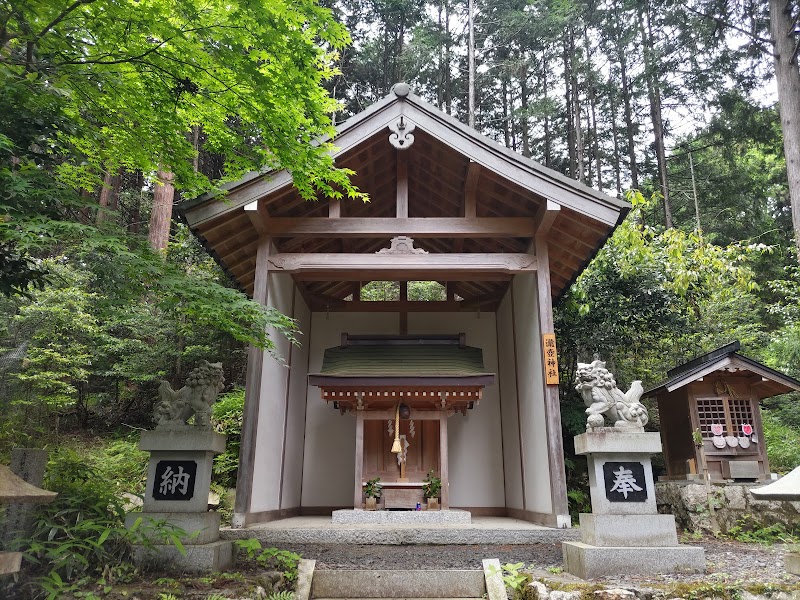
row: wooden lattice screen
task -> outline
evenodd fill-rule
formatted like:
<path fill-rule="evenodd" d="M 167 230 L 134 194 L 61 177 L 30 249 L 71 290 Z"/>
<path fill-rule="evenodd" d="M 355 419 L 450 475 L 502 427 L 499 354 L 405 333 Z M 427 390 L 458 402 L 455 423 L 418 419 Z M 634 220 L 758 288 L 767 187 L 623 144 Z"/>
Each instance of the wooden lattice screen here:
<path fill-rule="evenodd" d="M 703 438 L 712 438 L 711 425 L 717 423 L 722 424 L 724 428 L 723 435 L 740 435 L 742 424 L 753 424 L 753 412 L 751 400 L 747 398 L 704 397 L 706 398 L 696 398 L 698 419 Z"/>

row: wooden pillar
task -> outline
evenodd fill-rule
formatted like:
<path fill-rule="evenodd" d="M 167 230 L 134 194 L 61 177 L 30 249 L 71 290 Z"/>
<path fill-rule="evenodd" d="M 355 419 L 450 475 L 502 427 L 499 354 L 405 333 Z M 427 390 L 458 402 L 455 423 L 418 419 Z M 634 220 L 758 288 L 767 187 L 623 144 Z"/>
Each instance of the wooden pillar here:
<path fill-rule="evenodd" d="M 569 526 L 569 515 L 567 495 L 559 395 L 559 386 L 544 383 L 544 392 L 545 414 L 547 436 L 548 458 L 550 477 L 552 510 L 558 520 L 565 518 L 564 526 Z M 538 303 L 540 334 L 554 333 L 549 258 L 547 238 L 542 235 L 536 238 L 535 245 L 538 264 L 537 274 Z M 545 382 L 545 374 L 543 370 L 542 379 Z M 543 368 L 545 358 L 542 354 Z M 558 522 L 559 527 L 563 523 Z"/>
<path fill-rule="evenodd" d="M 257 436 L 261 389 L 261 382 L 264 353 L 260 349 L 250 346 L 248 350 L 245 397 L 243 415 L 237 487 L 233 523 L 234 527 L 246 527 L 246 514 L 250 512 Z M 257 249 L 253 299 L 263 306 L 267 305 L 268 299 L 269 267 L 268 260 L 271 250 L 272 239 L 267 236 L 260 236 Z"/>
<path fill-rule="evenodd" d="M 448 411 L 441 409 L 439 418 L 440 424 L 440 475 L 442 487 L 441 490 L 441 509 L 449 509 L 449 483 L 448 460 Z"/>
<path fill-rule="evenodd" d="M 364 455 L 364 410 L 356 410 L 356 417 L 355 446 L 355 466 L 354 489 L 354 509 L 362 509 L 362 487 Z"/>

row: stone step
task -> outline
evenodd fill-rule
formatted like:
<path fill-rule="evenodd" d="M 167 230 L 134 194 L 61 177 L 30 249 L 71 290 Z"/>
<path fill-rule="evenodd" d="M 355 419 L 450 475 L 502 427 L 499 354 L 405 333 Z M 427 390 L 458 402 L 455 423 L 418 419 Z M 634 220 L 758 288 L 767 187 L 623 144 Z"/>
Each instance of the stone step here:
<path fill-rule="evenodd" d="M 402 598 L 413 599 L 480 598 L 486 593 L 486 584 L 483 570 L 315 570 L 311 586 L 311 599 L 357 599 L 370 598 L 393 599 Z"/>

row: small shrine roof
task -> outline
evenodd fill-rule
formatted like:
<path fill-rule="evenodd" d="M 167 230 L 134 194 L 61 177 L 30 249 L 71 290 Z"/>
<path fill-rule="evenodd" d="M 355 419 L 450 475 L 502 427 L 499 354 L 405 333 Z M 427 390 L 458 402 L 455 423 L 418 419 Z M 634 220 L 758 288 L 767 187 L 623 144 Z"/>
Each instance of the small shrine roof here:
<path fill-rule="evenodd" d="M 309 375 L 309 384 L 323 387 L 347 385 L 455 385 L 478 386 L 488 385 L 494 382 L 495 375 L 486 371 L 483 360 L 482 349 L 459 343 L 458 335 L 449 340 L 444 336 L 437 337 L 373 338 L 363 336 L 355 343 L 351 340 L 343 345 L 326 349 L 320 373 Z"/>
<path fill-rule="evenodd" d="M 800 391 L 800 381 L 795 379 L 752 359 L 738 353 L 740 342 L 735 341 L 691 360 L 668 371 L 668 379 L 660 384 L 644 392 L 643 396 L 656 396 L 665 392 L 671 392 L 713 373 L 718 372 L 724 372 L 729 374 L 750 375 L 760 376 L 761 381 L 753 386 L 757 390 L 759 399 L 773 396 L 794 391 Z"/>

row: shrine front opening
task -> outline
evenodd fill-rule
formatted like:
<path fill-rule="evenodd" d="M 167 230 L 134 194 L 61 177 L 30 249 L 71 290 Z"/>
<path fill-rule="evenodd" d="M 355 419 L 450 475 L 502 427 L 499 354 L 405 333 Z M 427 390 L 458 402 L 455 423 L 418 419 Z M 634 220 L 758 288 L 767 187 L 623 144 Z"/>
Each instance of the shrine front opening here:
<path fill-rule="evenodd" d="M 457 414 L 463 415 L 481 401 L 484 386 L 494 384 L 495 375 L 485 371 L 481 349 L 466 346 L 466 334 L 399 336 L 363 335 L 355 336 L 344 333 L 340 346 L 326 349 L 320 374 L 309 374 L 309 384 L 320 387 L 322 398 L 343 414 L 355 414 L 354 508 L 361 509 L 364 503 L 363 487 L 369 479 L 379 478 L 384 488 L 383 507 L 390 509 L 413 509 L 424 503 L 423 481 L 429 473 L 441 478 L 441 508 L 449 509 L 448 419 Z"/>

